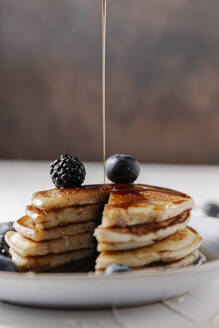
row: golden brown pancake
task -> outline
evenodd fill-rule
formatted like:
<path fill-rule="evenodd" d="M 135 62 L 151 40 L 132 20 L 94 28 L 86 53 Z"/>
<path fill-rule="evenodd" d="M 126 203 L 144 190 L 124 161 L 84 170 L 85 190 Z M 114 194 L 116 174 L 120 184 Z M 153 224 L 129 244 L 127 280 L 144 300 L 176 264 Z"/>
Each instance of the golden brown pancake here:
<path fill-rule="evenodd" d="M 90 232 L 92 234 L 93 231 L 96 225 L 96 221 L 91 221 L 78 223 L 74 223 L 63 226 L 57 227 L 50 229 L 44 230 L 38 229 L 31 219 L 27 216 L 24 216 L 15 222 L 14 225 L 15 230 L 24 237 L 28 238 L 34 241 L 44 241 L 58 239 L 64 236 L 67 236 L 81 234 L 86 232 Z"/>
<path fill-rule="evenodd" d="M 123 227 L 146 223 L 154 223 L 163 221 L 176 216 L 187 210 L 193 208 L 194 203 L 191 197 L 189 196 L 170 189 L 144 185 L 133 185 L 131 188 L 129 187 L 117 190 L 112 190 L 108 202 L 105 206 L 102 219 L 102 227 L 117 226 L 121 226 Z"/>
<path fill-rule="evenodd" d="M 39 272 L 48 271 L 54 269 L 72 261 L 75 261 L 83 259 L 91 256 L 95 253 L 93 248 L 87 249 L 81 249 L 67 252 L 59 254 L 50 254 L 42 256 L 32 256 L 24 257 L 17 253 L 14 249 L 10 248 L 9 252 L 12 258 L 13 263 L 15 264 L 18 270 L 19 271 L 23 272 L 24 271 L 30 271 Z"/>
<path fill-rule="evenodd" d="M 185 210 L 182 214 L 170 219 L 160 222 L 152 224 L 146 224 L 138 225 L 123 227 L 109 227 L 105 228 L 100 225 L 95 231 L 94 235 L 96 236 L 98 243 L 98 251 L 117 250 L 133 249 L 149 245 L 154 243 L 159 240 L 163 239 L 179 230 L 184 229 L 189 222 L 190 218 L 190 212 Z"/>
<path fill-rule="evenodd" d="M 112 264 L 123 264 L 130 267 L 141 267 L 156 262 L 170 262 L 178 260 L 187 256 L 197 250 L 200 246 L 202 242 L 202 239 L 194 229 L 188 227 L 184 229 L 173 234 L 168 237 L 149 246 L 133 250 L 117 251 L 106 251 L 101 253 L 98 257 L 96 261 L 96 269 L 104 269 L 108 266 Z"/>
<path fill-rule="evenodd" d="M 57 254 L 74 250 L 88 248 L 94 248 L 95 244 L 94 245 L 94 240 L 92 236 L 89 232 L 81 234 L 66 236 L 64 236 L 58 239 L 54 240 L 38 242 L 33 241 L 29 239 L 25 238 L 18 233 L 13 231 L 6 232 L 5 239 L 8 245 L 19 254 L 22 256 L 39 256 L 46 255 L 52 253 Z"/>
<path fill-rule="evenodd" d="M 66 189 L 67 188 L 61 189 L 55 189 L 42 191 L 34 193 L 32 197 L 32 205 L 42 210 L 51 210 L 74 206 L 89 204 L 105 203 L 109 197 L 109 193 L 113 186 L 105 184 L 106 185 L 99 184 L 101 185 L 89 185 L 76 188 Z"/>
<path fill-rule="evenodd" d="M 26 208 L 26 213 L 34 222 L 36 226 L 40 229 L 47 229 L 72 223 L 87 222 L 95 219 L 96 221 L 101 216 L 103 209 L 103 204 L 92 204 L 88 205 L 78 206 L 73 206 L 59 209 L 55 210 L 41 210 L 29 204 Z"/>
<path fill-rule="evenodd" d="M 195 263 L 199 258 L 200 254 L 198 250 L 197 250 L 192 253 L 188 255 L 181 259 L 171 262 L 166 263 L 158 262 L 160 263 L 155 263 L 148 265 L 140 267 L 134 268 L 132 268 L 132 270 L 137 271 L 144 271 L 148 273 L 154 273 L 164 271 L 171 269 L 178 269 L 180 268 L 189 266 Z M 98 275 L 104 274 L 105 269 L 99 269 L 94 272 Z"/>

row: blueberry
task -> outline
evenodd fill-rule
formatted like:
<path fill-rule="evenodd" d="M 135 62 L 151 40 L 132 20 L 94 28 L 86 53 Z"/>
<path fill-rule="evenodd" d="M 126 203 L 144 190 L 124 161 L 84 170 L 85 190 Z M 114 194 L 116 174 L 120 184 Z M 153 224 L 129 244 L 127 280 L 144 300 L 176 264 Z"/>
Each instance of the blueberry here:
<path fill-rule="evenodd" d="M 109 180 L 115 183 L 131 183 L 135 181 L 139 175 L 140 171 L 140 165 L 138 161 L 133 157 L 128 155 L 116 154 L 108 158 L 106 162 L 106 174 Z"/>
<path fill-rule="evenodd" d="M 0 223 L 0 236 L 5 236 L 6 232 L 10 231 L 14 231 L 13 224 L 13 222 L 11 221 L 9 222 Z"/>
<path fill-rule="evenodd" d="M 8 222 L 0 223 L 0 255 L 8 256 L 9 255 L 8 250 L 8 246 L 5 241 L 5 234 L 9 231 L 14 231 L 13 222 L 12 221 Z"/>
<path fill-rule="evenodd" d="M 0 255 L 0 271 L 17 272 L 17 270 L 15 266 L 10 259 L 4 256 Z"/>
<path fill-rule="evenodd" d="M 114 273 L 120 273 L 125 272 L 123 273 L 131 272 L 131 269 L 128 267 L 122 264 L 113 264 L 109 266 L 105 269 L 105 270 L 104 274 L 106 275 L 110 275 Z"/>
<path fill-rule="evenodd" d="M 9 255 L 8 251 L 8 247 L 5 241 L 4 237 L 1 236 L 0 239 L 0 255 L 8 256 Z"/>
<path fill-rule="evenodd" d="M 204 205 L 203 209 L 206 215 L 213 217 L 218 217 L 219 215 L 219 206 L 217 204 L 213 203 L 208 203 Z"/>

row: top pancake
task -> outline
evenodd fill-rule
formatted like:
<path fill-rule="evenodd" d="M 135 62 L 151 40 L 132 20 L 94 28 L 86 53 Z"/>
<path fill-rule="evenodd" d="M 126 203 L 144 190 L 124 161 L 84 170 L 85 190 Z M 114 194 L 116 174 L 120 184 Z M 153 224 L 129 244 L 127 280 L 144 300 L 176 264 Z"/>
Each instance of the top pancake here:
<path fill-rule="evenodd" d="M 69 188 L 59 189 L 59 188 L 37 192 L 33 194 L 32 199 L 32 205 L 42 210 L 51 210 L 73 206 L 88 204 L 105 203 L 109 197 L 109 193 L 113 186 L 108 184 L 103 185 L 102 183 L 98 185 L 86 185 L 81 187 L 75 188 Z"/>
<path fill-rule="evenodd" d="M 133 185 L 133 188 L 122 189 L 118 190 L 112 190 L 110 194 L 109 200 L 104 209 L 102 221 L 102 227 L 117 226 L 129 226 L 146 223 L 154 223 L 163 221 L 176 216 L 189 209 L 193 208 L 194 203 L 191 197 L 185 194 L 170 189 L 157 187 L 146 185 Z"/>
<path fill-rule="evenodd" d="M 187 210 L 192 208 L 194 204 L 191 197 L 183 193 L 174 190 L 146 185 L 140 184 L 122 184 L 107 184 L 103 185 L 90 185 L 72 189 L 54 189 L 35 193 L 32 198 L 32 205 L 42 210 L 52 210 L 60 208 L 87 204 L 104 203 L 108 202 L 105 206 L 103 214 L 102 223 L 102 227 L 113 226 L 128 226 L 145 223 L 153 223 L 162 221 L 178 215 Z"/>

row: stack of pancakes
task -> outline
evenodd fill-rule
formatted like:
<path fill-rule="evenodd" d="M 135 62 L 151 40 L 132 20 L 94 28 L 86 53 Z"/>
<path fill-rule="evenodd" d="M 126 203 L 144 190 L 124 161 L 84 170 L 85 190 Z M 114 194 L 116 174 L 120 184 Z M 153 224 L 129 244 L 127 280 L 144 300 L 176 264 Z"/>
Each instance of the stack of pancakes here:
<path fill-rule="evenodd" d="M 193 201 L 190 196 L 169 189 L 140 185 L 131 188 L 113 191 L 111 193 L 108 203 L 105 207 L 101 225 L 96 228 L 95 233 L 98 243 L 97 250 L 101 252 L 96 261 L 96 271 L 100 273 L 104 271 L 109 265 L 116 264 L 123 264 L 133 269 L 158 270 L 165 268 L 186 266 L 195 262 L 199 257 L 199 248 L 203 240 L 194 229 L 186 226 L 189 222 Z"/>
<path fill-rule="evenodd" d="M 145 185 L 122 185 L 106 184 L 104 185 L 93 185 L 70 189 L 55 189 L 38 192 L 33 195 L 31 204 L 26 209 L 26 215 L 14 223 L 16 232 L 9 231 L 5 236 L 13 262 L 20 271 L 47 271 L 69 262 L 92 256 L 96 249 L 93 234 L 95 234 L 98 243 L 97 249 L 100 253 L 96 261 L 96 271 L 101 274 L 107 266 L 117 263 L 126 265 L 134 269 L 150 269 L 164 267 L 176 267 L 188 265 L 196 261 L 199 255 L 199 249 L 202 239 L 192 228 L 187 227 L 190 217 L 190 213 L 193 206 L 193 200 L 189 196 L 173 190 Z M 101 224 L 97 227 L 101 217 Z"/>
<path fill-rule="evenodd" d="M 9 252 L 15 265 L 19 271 L 33 271 L 38 272 L 47 271 L 61 266 L 69 262 L 83 259 L 94 255 L 96 248 L 96 244 L 93 235 L 94 229 L 101 215 L 103 208 L 103 204 L 97 200 L 91 200 L 90 193 L 86 194 L 85 192 L 74 193 L 75 189 L 71 190 L 63 189 L 56 189 L 53 191 L 41 192 L 33 194 L 32 205 L 26 206 L 26 215 L 15 222 L 14 225 L 16 232 L 11 231 L 6 234 L 5 239 L 9 246 Z M 102 193 L 100 199 L 104 201 Z M 41 198 L 43 198 L 44 202 L 40 202 Z"/>

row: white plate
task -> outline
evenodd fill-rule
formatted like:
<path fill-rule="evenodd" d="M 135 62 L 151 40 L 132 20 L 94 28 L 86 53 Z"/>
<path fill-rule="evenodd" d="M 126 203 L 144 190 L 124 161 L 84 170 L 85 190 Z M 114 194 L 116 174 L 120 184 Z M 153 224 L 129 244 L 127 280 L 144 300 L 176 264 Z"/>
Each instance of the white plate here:
<path fill-rule="evenodd" d="M 9 302 L 34 306 L 53 307 L 73 307 L 78 308 L 118 306 L 128 306 L 149 303 L 177 296 L 185 293 L 192 289 L 199 288 L 218 277 L 219 273 L 219 220 L 206 217 L 193 217 L 190 225 L 196 229 L 204 239 L 202 250 L 207 257 L 207 262 L 199 266 L 193 266 L 185 268 L 152 274 L 143 272 L 134 272 L 109 276 L 96 277 L 92 274 L 58 274 L 56 273 L 34 274 L 8 273 L 0 272 L 0 299 Z"/>

